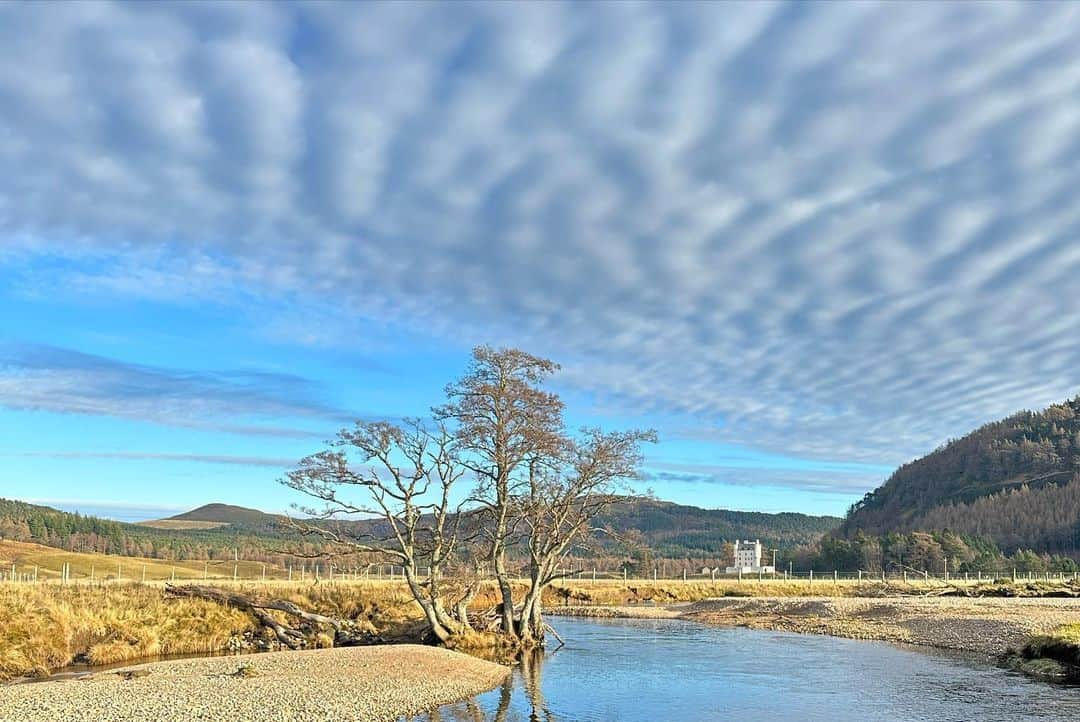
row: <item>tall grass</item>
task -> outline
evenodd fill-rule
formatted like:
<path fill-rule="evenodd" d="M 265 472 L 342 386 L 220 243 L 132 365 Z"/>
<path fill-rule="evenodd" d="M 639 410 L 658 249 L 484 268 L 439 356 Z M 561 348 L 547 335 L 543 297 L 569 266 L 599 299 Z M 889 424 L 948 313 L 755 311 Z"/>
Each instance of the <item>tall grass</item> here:
<path fill-rule="evenodd" d="M 44 674 L 67 665 L 78 659 L 94 664 L 106 664 L 162 654 L 187 654 L 206 653 L 225 649 L 231 637 L 250 628 L 251 622 L 246 615 L 219 605 L 199 600 L 165 601 L 161 589 L 132 584 L 104 586 L 74 585 L 6 585 L 0 591 L 0 679 L 29 674 Z"/>
<path fill-rule="evenodd" d="M 0 679 L 49 673 L 79 660 L 98 665 L 131 661 L 160 655 L 205 654 L 226 650 L 234 637 L 256 629 L 249 615 L 213 602 L 196 599 L 166 599 L 162 586 L 134 584 L 50 584 L 0 584 Z M 377 583 L 296 584 L 267 582 L 238 585 L 237 589 L 254 595 L 288 599 L 303 607 L 326 615 L 354 620 L 361 626 L 380 631 L 405 623 L 416 617 L 416 606 L 402 584 Z"/>
<path fill-rule="evenodd" d="M 835 580 L 828 578 L 811 582 L 805 579 L 795 580 L 747 580 L 723 579 L 714 581 L 644 580 L 568 580 L 553 585 L 545 602 L 549 605 L 621 605 L 647 602 L 660 603 L 690 602 L 719 597 L 766 597 L 823 596 L 827 597 L 864 596 L 881 596 L 886 594 L 907 593 L 924 587 L 921 582 L 903 583 L 890 580 L 887 585 L 877 581 Z"/>

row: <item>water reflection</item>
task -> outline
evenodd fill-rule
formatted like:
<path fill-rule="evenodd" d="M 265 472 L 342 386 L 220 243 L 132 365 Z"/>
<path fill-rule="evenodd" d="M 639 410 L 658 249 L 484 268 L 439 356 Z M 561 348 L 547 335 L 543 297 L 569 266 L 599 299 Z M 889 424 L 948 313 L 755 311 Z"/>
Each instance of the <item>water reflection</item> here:
<path fill-rule="evenodd" d="M 443 707 L 417 719 L 423 722 L 636 722 L 663 720 L 856 720 L 967 721 L 972 719 L 1008 722 L 1033 719 L 1080 719 L 1080 690 L 1038 684 L 970 657 L 911 650 L 884 644 L 770 632 L 718 629 L 682 622 L 643 620 L 561 620 L 557 624 L 569 645 L 546 656 L 538 652 L 522 660 L 502 686 L 467 701 Z"/>
<path fill-rule="evenodd" d="M 528 722 L 556 722 L 556 718 L 545 704 L 543 692 L 542 675 L 546 654 L 538 649 L 525 654 L 519 661 L 514 671 L 493 694 L 497 698 L 489 717 L 476 697 L 461 703 L 445 706 L 419 718 L 424 722 L 490 722 L 508 722 L 514 696 L 515 689 L 521 690 L 528 702 Z"/>

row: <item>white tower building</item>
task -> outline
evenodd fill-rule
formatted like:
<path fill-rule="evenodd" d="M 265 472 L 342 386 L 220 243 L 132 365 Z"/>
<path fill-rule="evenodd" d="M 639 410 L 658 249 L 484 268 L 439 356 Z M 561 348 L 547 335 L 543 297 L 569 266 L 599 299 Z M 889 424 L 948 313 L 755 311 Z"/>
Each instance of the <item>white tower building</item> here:
<path fill-rule="evenodd" d="M 745 574 L 756 574 L 760 573 L 769 574 L 774 573 L 775 569 L 772 565 L 762 565 L 761 560 L 763 548 L 760 540 L 748 541 L 742 541 L 736 540 L 734 544 L 734 566 L 727 567 L 726 572 L 730 574 L 740 573 Z"/>

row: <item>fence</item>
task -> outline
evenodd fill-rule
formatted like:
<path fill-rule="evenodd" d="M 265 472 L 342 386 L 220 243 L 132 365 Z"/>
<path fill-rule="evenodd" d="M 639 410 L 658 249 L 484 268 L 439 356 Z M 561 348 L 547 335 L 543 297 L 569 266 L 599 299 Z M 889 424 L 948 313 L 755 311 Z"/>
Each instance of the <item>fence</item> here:
<path fill-rule="evenodd" d="M 223 562 L 204 562 L 201 569 L 190 564 L 174 566 L 159 562 L 152 564 L 120 561 L 113 565 L 93 565 L 72 570 L 71 563 L 63 563 L 57 568 L 40 565 L 19 565 L 15 562 L 8 568 L 0 569 L 0 583 L 56 583 L 95 582 L 104 583 L 182 581 L 290 582 L 405 581 L 404 570 L 401 566 L 387 564 L 345 568 L 323 563 L 302 564 L 279 567 L 247 561 Z M 616 572 L 593 569 L 568 569 L 563 572 L 565 582 L 691 582 L 695 583 L 788 582 L 804 582 L 811 587 L 816 584 L 886 582 L 916 584 L 974 584 L 1002 579 L 1012 581 L 1076 582 L 1080 576 L 1076 573 L 1054 572 L 1023 572 L 1015 570 L 1005 574 L 992 574 L 980 572 L 935 575 L 925 571 L 908 570 L 888 573 L 860 571 L 800 572 L 788 571 L 726 574 L 714 569 L 695 573 L 686 569 L 677 570 L 674 574 L 664 574 L 658 566 L 649 574 L 631 574 L 626 568 Z M 429 570 L 422 568 L 420 577 L 426 577 Z"/>

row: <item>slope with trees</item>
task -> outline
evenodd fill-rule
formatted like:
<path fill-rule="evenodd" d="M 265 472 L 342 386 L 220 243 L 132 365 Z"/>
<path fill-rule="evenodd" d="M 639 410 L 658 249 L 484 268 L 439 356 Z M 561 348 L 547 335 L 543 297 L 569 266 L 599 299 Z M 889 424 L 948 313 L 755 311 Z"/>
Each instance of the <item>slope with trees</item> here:
<path fill-rule="evenodd" d="M 960 439 L 950 441 L 927 456 L 902 466 L 881 486 L 852 507 L 837 536 L 849 540 L 905 534 L 910 544 L 912 532 L 952 536 L 971 548 L 991 546 L 1004 558 L 1023 552 L 1051 559 L 1053 555 L 1075 557 L 1080 556 L 1080 396 L 1038 412 L 1025 411 L 983 426 Z"/>

